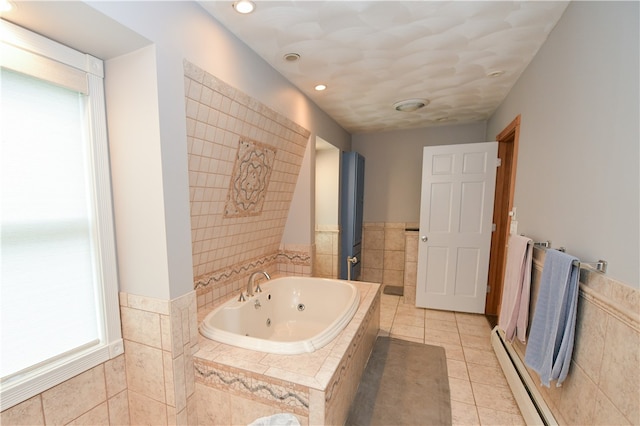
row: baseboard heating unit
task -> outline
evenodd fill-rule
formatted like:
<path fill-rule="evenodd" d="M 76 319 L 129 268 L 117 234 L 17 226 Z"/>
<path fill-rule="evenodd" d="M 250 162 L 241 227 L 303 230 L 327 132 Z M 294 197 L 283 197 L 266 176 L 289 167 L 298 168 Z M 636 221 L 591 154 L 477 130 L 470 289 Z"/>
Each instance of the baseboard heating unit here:
<path fill-rule="evenodd" d="M 491 343 L 503 371 L 524 419 L 527 425 L 542 425 L 557 426 L 558 424 L 549 408 L 536 387 L 524 364 L 511 344 L 506 340 L 503 332 L 496 326 L 491 333 Z"/>

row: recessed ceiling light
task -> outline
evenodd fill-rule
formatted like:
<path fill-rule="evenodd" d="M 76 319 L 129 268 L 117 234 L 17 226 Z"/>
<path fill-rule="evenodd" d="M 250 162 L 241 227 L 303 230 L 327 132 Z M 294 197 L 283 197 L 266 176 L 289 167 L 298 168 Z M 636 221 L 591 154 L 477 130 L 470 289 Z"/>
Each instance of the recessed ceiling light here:
<path fill-rule="evenodd" d="M 293 53 L 288 53 L 283 56 L 284 60 L 288 62 L 294 62 L 300 59 L 300 55 L 296 53 L 292 52 Z"/>
<path fill-rule="evenodd" d="M 323 91 L 327 89 L 327 86 L 324 84 L 319 84 L 314 87 L 314 89 L 317 91 Z"/>
<path fill-rule="evenodd" d="M 232 6 L 239 13 L 244 14 L 248 14 L 254 11 L 255 7 L 255 3 L 253 1 L 247 0 L 240 0 L 235 2 L 234 2 Z"/>
<path fill-rule="evenodd" d="M 498 77 L 504 74 L 506 72 L 503 70 L 494 70 L 496 71 L 489 72 L 487 75 L 488 77 L 493 78 Z"/>
<path fill-rule="evenodd" d="M 408 99 L 406 100 L 399 101 L 393 104 L 394 109 L 398 111 L 405 112 L 413 112 L 424 107 L 429 104 L 429 100 L 425 99 Z"/>

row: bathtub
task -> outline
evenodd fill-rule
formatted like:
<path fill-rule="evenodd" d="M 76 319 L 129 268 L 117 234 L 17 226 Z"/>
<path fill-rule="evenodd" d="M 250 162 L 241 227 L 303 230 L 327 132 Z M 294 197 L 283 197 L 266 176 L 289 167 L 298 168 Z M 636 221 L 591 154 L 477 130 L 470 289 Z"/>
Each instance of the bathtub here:
<path fill-rule="evenodd" d="M 247 349 L 277 354 L 299 354 L 318 350 L 334 339 L 350 321 L 358 308 L 360 298 L 357 288 L 349 282 L 340 280 L 304 277 L 280 277 L 261 283 L 262 291 L 244 301 L 238 301 L 237 296 L 215 309 L 206 316 L 199 326 L 200 334 L 212 340 Z"/>

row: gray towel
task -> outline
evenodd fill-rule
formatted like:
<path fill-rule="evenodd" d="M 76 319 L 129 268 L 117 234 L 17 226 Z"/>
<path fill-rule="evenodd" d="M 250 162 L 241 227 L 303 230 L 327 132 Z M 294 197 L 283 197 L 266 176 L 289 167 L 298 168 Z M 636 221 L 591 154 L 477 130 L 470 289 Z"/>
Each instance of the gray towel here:
<path fill-rule="evenodd" d="M 579 267 L 572 265 L 577 258 L 556 250 L 547 250 L 541 279 L 539 292 L 525 355 L 525 363 L 540 375 L 542 385 L 549 387 L 552 380 L 557 380 L 557 386 L 561 385 L 567 375 L 573 350 L 579 285 Z"/>

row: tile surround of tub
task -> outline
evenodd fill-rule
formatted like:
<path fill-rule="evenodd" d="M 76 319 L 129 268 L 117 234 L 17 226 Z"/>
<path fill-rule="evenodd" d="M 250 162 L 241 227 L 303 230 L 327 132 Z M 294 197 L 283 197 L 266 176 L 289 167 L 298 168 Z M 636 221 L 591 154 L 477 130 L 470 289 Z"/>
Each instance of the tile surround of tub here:
<path fill-rule="evenodd" d="M 282 245 L 277 252 L 259 259 L 254 259 L 242 264 L 232 265 L 215 273 L 202 277 L 195 282 L 198 309 L 207 309 L 220 304 L 237 295 L 246 289 L 247 281 L 252 273 L 256 271 L 265 271 L 273 277 L 280 275 L 293 276 L 313 276 L 313 265 L 312 261 L 315 246 L 297 245 Z M 265 279 L 260 276 L 256 278 L 257 282 Z"/>
<path fill-rule="evenodd" d="M 124 293 L 120 294 L 123 334 L 125 345 L 126 387 L 128 391 L 128 404 L 131 424 L 195 424 L 197 413 L 193 408 L 195 403 L 195 378 L 193 370 L 193 354 L 198 348 L 198 337 L 196 292 L 194 291 L 175 299 L 168 301 Z"/>
<path fill-rule="evenodd" d="M 339 241 L 340 235 L 338 227 L 330 227 L 326 226 L 321 228 L 316 229 L 315 234 L 316 253 L 314 259 L 314 276 L 324 278 L 338 278 L 339 268 Z"/>
<path fill-rule="evenodd" d="M 307 263 L 295 258 L 290 249 L 281 250 L 280 245 L 298 176 L 309 138 L 310 132 L 252 98 L 218 79 L 190 62 L 184 61 L 189 178 L 192 237 L 193 269 L 196 289 L 214 282 L 212 294 L 203 298 L 213 300 L 226 297 L 240 289 L 239 275 L 243 275 L 253 268 L 267 269 L 271 272 L 283 271 L 311 275 L 311 260 Z M 258 175 L 246 172 L 253 167 L 264 172 Z M 312 255 L 312 247 L 307 247 L 302 251 L 306 257 Z M 254 176 L 260 185 L 251 186 Z M 199 300 L 206 292 L 199 291 Z"/>
<path fill-rule="evenodd" d="M 130 424 L 128 394 L 125 367 L 125 355 L 121 355 L 115 358 L 97 366 L 0 413 L 0 424 L 9 425 L 80 424 L 105 425 L 125 425 Z"/>
<path fill-rule="evenodd" d="M 260 409 L 256 414 L 267 415 L 285 411 L 294 413 L 302 424 L 341 424 L 345 421 L 348 408 L 373 345 L 379 327 L 380 297 L 381 290 L 379 284 L 356 282 L 361 296 L 361 303 L 353 319 L 336 339 L 316 352 L 297 355 L 276 355 L 237 348 L 200 337 L 200 349 L 195 355 L 199 424 L 210 424 L 220 421 L 232 423 L 239 414 L 233 411 L 232 406 L 249 406 L 256 404 Z M 200 320 L 207 314 L 208 310 L 201 310 L 199 314 Z"/>
<path fill-rule="evenodd" d="M 553 384 L 550 388 L 541 387 L 536 372 L 528 371 L 559 424 L 623 425 L 640 424 L 640 292 L 601 273 L 583 267 L 581 271 L 575 341 L 572 362 L 567 378 L 562 387 L 558 388 Z M 535 249 L 532 285 L 532 313 L 537 296 L 544 259 L 544 251 Z M 519 343 L 514 346 L 519 356 L 523 359 L 526 347 Z"/>

